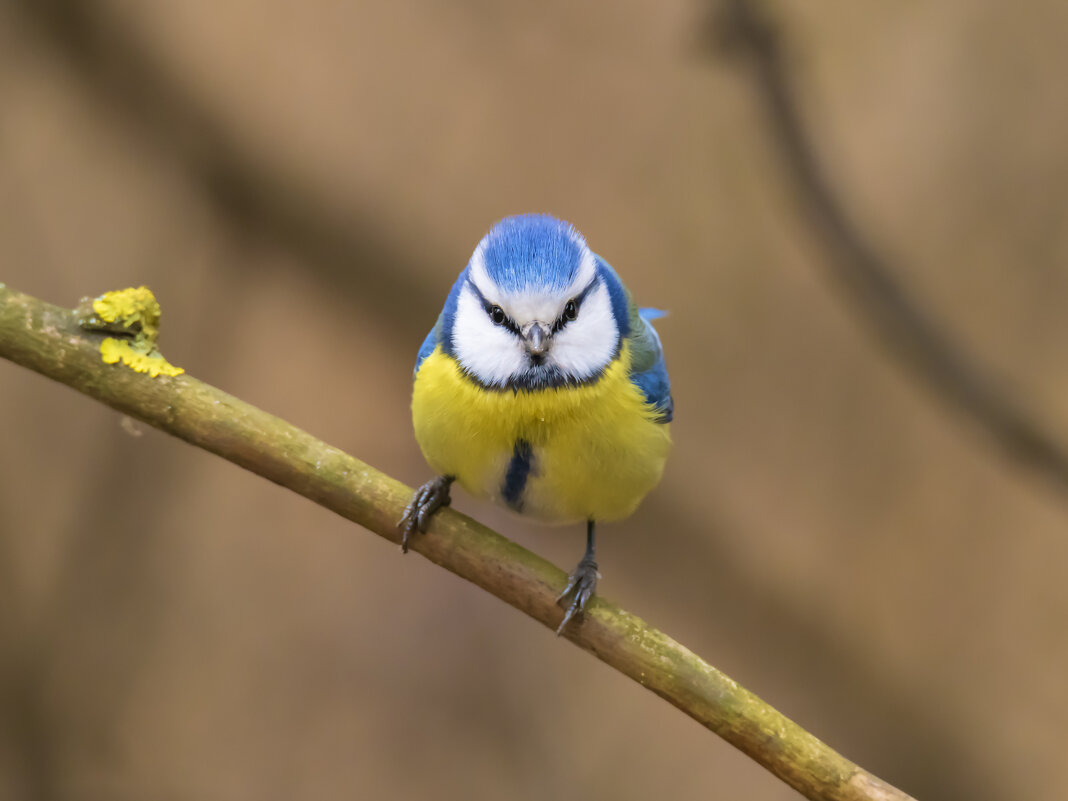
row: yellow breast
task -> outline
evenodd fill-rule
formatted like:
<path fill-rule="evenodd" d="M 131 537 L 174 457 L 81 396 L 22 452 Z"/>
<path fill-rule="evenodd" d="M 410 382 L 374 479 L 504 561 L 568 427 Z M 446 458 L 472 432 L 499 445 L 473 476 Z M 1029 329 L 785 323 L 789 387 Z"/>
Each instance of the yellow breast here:
<path fill-rule="evenodd" d="M 469 493 L 498 501 L 520 512 L 555 523 L 589 519 L 603 521 L 628 517 L 660 478 L 670 445 L 669 425 L 656 422 L 656 412 L 629 378 L 630 353 L 625 342 L 620 355 L 596 382 L 578 387 L 530 391 L 486 390 L 464 375 L 455 360 L 438 348 L 423 361 L 415 378 L 412 407 L 416 438 L 429 465 L 440 474 L 454 476 Z"/>

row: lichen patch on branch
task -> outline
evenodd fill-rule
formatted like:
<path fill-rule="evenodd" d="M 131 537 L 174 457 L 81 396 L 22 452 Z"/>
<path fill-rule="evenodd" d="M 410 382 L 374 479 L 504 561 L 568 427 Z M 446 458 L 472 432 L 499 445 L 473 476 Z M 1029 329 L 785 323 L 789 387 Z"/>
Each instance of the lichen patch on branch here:
<path fill-rule="evenodd" d="M 139 350 L 136 344 L 132 344 L 129 340 L 121 340 L 109 337 L 102 342 L 100 349 L 102 360 L 109 364 L 121 363 L 138 372 L 148 373 L 152 378 L 161 375 L 176 376 L 185 372 L 183 368 L 172 365 L 156 350 L 147 353 Z"/>
<path fill-rule="evenodd" d="M 104 331 L 120 336 L 105 338 L 100 346 L 101 359 L 108 364 L 122 363 L 138 372 L 146 373 L 153 377 L 161 375 L 175 376 L 185 373 L 184 369 L 170 364 L 159 351 L 157 344 L 162 310 L 152 292 L 145 286 L 108 292 L 96 298 L 84 298 L 78 309 L 79 325 L 87 330 Z"/>

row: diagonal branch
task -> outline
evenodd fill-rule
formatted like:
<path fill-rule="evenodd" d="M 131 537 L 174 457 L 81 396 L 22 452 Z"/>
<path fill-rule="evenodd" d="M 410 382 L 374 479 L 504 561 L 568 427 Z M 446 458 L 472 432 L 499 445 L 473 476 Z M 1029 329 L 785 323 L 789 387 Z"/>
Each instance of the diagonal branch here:
<path fill-rule="evenodd" d="M 103 364 L 99 348 L 105 334 L 82 329 L 76 312 L 54 306 L 0 285 L 0 356 L 69 386 L 108 405 L 284 486 L 394 542 L 400 542 L 396 525 L 411 489 L 289 424 L 187 375 L 154 378 L 119 365 Z M 569 628 L 563 636 L 652 691 L 731 743 L 810 799 L 842 801 L 906 801 L 910 798 L 845 758 L 671 638 L 607 600 L 595 596 L 581 625 Z M 565 578 L 561 570 L 482 525 L 448 508 L 434 518 L 428 534 L 415 539 L 412 550 L 472 583 L 554 630 L 563 613 L 554 600 Z"/>
<path fill-rule="evenodd" d="M 909 295 L 882 258 L 863 237 L 835 194 L 820 166 L 812 142 L 803 125 L 796 98 L 785 69 L 776 30 L 753 0 L 719 0 L 713 21 L 713 38 L 724 50 L 746 56 L 783 166 L 793 182 L 802 215 L 826 253 L 826 266 L 832 277 L 853 300 L 863 324 L 948 405 L 966 416 L 987 433 L 1006 456 L 1046 477 L 1062 495 L 1068 495 L 1068 452 L 986 373 Z"/>

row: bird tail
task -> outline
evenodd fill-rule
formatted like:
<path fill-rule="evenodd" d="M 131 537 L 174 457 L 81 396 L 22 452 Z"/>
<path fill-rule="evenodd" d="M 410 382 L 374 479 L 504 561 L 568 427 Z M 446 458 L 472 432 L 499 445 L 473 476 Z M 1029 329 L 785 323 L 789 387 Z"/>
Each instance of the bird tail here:
<path fill-rule="evenodd" d="M 647 307 L 645 308 L 639 308 L 638 311 L 641 318 L 647 321 L 651 321 L 668 315 L 668 312 L 660 309 Z"/>

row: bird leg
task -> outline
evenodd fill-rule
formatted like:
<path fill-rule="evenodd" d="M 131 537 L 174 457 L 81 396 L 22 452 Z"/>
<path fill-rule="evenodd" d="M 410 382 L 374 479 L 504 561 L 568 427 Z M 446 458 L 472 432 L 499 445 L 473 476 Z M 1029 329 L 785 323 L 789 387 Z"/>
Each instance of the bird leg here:
<path fill-rule="evenodd" d="M 562 621 L 556 631 L 558 637 L 570 621 L 577 617 L 581 617 L 591 596 L 593 595 L 600 576 L 595 558 L 594 520 L 589 520 L 587 524 L 587 545 L 585 554 L 569 577 L 567 585 L 557 598 L 557 603 L 567 603 L 568 596 L 573 596 Z"/>
<path fill-rule="evenodd" d="M 450 486 L 454 480 L 453 476 L 441 475 L 427 482 L 418 489 L 405 509 L 402 518 L 397 524 L 402 533 L 402 552 L 407 553 L 410 535 L 416 532 L 425 533 L 430 518 L 439 508 L 450 505 Z"/>

